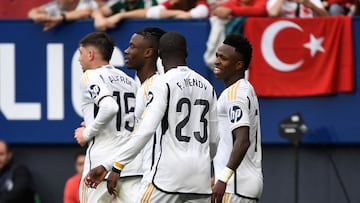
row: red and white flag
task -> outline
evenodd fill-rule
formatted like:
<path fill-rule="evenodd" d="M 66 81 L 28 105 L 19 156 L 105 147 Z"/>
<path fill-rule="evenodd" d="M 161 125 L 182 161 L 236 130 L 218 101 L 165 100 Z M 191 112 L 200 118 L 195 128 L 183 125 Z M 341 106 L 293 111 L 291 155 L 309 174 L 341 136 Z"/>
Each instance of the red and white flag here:
<path fill-rule="evenodd" d="M 253 50 L 253 55 L 249 70 L 249 81 L 253 84 L 258 96 L 279 97 L 289 97 L 310 96 L 330 94 L 341 92 L 352 92 L 354 88 L 354 63 L 353 54 L 351 17 L 344 16 L 332 17 L 320 17 L 308 19 L 294 18 L 248 18 L 245 23 L 244 34 L 252 44 Z"/>

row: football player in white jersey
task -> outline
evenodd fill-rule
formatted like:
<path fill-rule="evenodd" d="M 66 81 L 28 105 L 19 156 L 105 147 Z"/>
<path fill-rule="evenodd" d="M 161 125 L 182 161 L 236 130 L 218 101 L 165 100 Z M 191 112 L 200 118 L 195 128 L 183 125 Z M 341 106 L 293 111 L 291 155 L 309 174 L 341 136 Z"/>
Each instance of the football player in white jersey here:
<path fill-rule="evenodd" d="M 159 125 L 161 125 L 161 134 L 159 143 L 160 153 L 151 171 L 151 181 L 148 185 L 145 192 L 139 202 L 161 202 L 172 203 L 179 202 L 188 203 L 192 202 L 207 203 L 211 201 L 211 160 L 215 155 L 219 139 L 218 135 L 216 101 L 216 94 L 212 85 L 203 77 L 188 67 L 186 63 L 187 51 L 185 38 L 181 34 L 174 32 L 167 32 L 161 38 L 159 44 L 159 54 L 166 74 L 159 76 L 151 87 L 148 93 L 149 100 L 142 115 L 142 119 L 133 133 L 129 144 L 118 151 L 113 161 L 104 162 L 101 167 L 111 171 L 107 186 L 110 193 L 116 193 L 115 183 L 123 169 L 151 138 Z M 94 169 L 89 174 L 86 184 L 95 186 L 99 183 L 98 179 L 104 174 Z"/>
<path fill-rule="evenodd" d="M 78 143 L 83 146 L 88 143 L 82 181 L 80 185 L 80 203 L 111 202 L 113 198 L 107 191 L 106 184 L 103 180 L 96 190 L 87 187 L 84 183 L 84 177 L 91 169 L 99 165 L 123 145 L 127 143 L 134 128 L 135 95 L 137 90 L 137 85 L 133 79 L 120 70 L 109 64 L 114 48 L 114 41 L 110 36 L 102 32 L 95 32 L 87 35 L 81 39 L 79 47 L 80 54 L 79 59 L 81 65 L 83 69 L 83 74 L 81 80 L 82 102 L 82 109 L 85 125 L 80 127 L 75 130 L 75 137 Z M 120 183 L 118 187 L 121 194 L 116 197 L 119 202 L 129 202 L 134 201 L 141 179 L 132 176 L 142 175 L 140 162 L 132 162 L 123 172 L 124 181 Z"/>
<path fill-rule="evenodd" d="M 217 106 L 220 134 L 220 140 L 217 152 L 214 161 L 215 178 L 216 182 L 213 188 L 212 202 L 219 203 L 254 203 L 258 201 L 262 192 L 263 184 L 262 166 L 261 164 L 262 156 L 259 107 L 256 94 L 251 84 L 245 78 L 245 72 L 248 68 L 252 55 L 252 47 L 248 40 L 241 35 L 230 35 L 225 38 L 223 44 L 217 49 L 214 73 L 216 78 L 223 80 L 226 88 L 219 97 Z"/>
<path fill-rule="evenodd" d="M 149 99 L 148 94 L 149 89 L 159 75 L 157 71 L 158 49 L 159 38 L 166 32 L 158 27 L 146 27 L 135 32 L 132 36 L 129 42 L 129 45 L 124 52 L 125 56 L 125 64 L 127 68 L 136 70 L 136 74 L 141 84 L 137 92 L 136 98 L 135 119 L 136 125 L 140 122 L 142 114 Z M 142 152 L 143 180 L 142 189 L 146 187 L 151 169 L 153 166 L 156 158 L 158 154 L 159 148 L 156 144 L 159 138 L 160 132 L 156 132 L 143 149 Z"/>

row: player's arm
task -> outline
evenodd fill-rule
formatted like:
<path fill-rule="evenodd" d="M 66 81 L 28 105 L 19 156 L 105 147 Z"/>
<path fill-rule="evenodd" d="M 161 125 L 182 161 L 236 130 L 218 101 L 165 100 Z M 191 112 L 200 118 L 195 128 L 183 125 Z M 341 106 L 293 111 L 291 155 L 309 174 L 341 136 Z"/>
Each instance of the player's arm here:
<path fill-rule="evenodd" d="M 230 155 L 229 161 L 228 162 L 226 166 L 223 170 L 218 180 L 213 188 L 213 190 L 212 201 L 221 202 L 222 202 L 222 198 L 225 192 L 226 186 L 228 181 L 231 177 L 236 169 L 237 169 L 244 157 L 250 145 L 249 134 L 249 126 L 240 126 L 242 127 L 238 127 L 232 131 L 233 141 L 234 139 L 233 149 Z"/>
<path fill-rule="evenodd" d="M 84 138 L 88 141 L 92 138 L 100 134 L 106 124 L 115 116 L 119 109 L 118 105 L 114 99 L 109 95 L 103 97 L 98 104 L 99 110 L 94 121 L 89 125 L 87 125 L 85 129 L 83 134 Z"/>
<path fill-rule="evenodd" d="M 125 165 L 134 159 L 137 155 L 143 148 L 146 144 L 153 136 L 156 130 L 160 124 L 166 111 L 168 98 L 167 97 L 168 92 L 167 85 L 160 83 L 157 85 L 152 85 L 148 93 L 149 98 L 151 98 L 147 104 L 145 109 L 141 116 L 141 120 L 133 132 L 129 141 L 125 146 L 120 149 L 114 157 L 116 163 L 112 162 L 105 163 L 104 166 L 107 170 L 114 169 L 122 170 Z"/>
<path fill-rule="evenodd" d="M 91 124 L 87 124 L 86 126 L 82 126 L 76 129 L 75 132 L 75 138 L 80 145 L 83 146 L 90 140 L 94 137 L 100 134 L 104 128 L 105 125 L 115 116 L 118 111 L 119 108 L 116 102 L 112 97 L 108 95 L 109 96 L 105 96 L 99 101 L 98 105 L 99 109 L 97 114 L 94 120 Z"/>
<path fill-rule="evenodd" d="M 210 131 L 209 129 L 210 135 L 210 156 L 212 160 L 214 158 L 216 154 L 219 141 L 220 140 L 218 128 L 217 109 L 217 105 L 216 107 L 217 102 L 216 93 L 214 89 L 213 94 L 213 100 L 212 105 L 210 108 L 210 116 L 209 123 Z"/>
<path fill-rule="evenodd" d="M 237 169 L 244 157 L 250 145 L 249 134 L 249 126 L 242 126 L 237 128 L 232 131 L 233 141 L 234 139 L 233 149 L 230 156 L 229 160 L 226 167 L 234 171 Z"/>
<path fill-rule="evenodd" d="M 221 202 L 226 188 L 227 183 L 235 171 L 239 166 L 243 159 L 250 145 L 250 140 L 249 136 L 250 131 L 249 114 L 249 100 L 244 97 L 238 97 L 235 101 L 228 103 L 227 109 L 233 113 L 229 113 L 229 121 L 231 124 L 231 133 L 233 140 L 233 147 L 229 158 L 227 163 L 225 167 L 219 175 L 218 180 L 213 188 L 212 200 L 216 200 L 217 202 Z M 237 109 L 234 112 L 233 109 Z"/>
<path fill-rule="evenodd" d="M 111 194 L 113 192 L 114 182 L 116 182 L 119 177 L 122 170 L 126 165 L 128 163 L 133 160 L 146 144 L 152 137 L 157 128 L 161 121 L 165 112 L 167 105 L 167 97 L 162 95 L 167 95 L 167 89 L 166 92 L 161 92 L 165 85 L 163 84 L 161 85 L 157 85 L 157 88 L 151 89 L 148 93 L 155 95 L 152 100 L 150 100 L 144 112 L 141 117 L 141 122 L 137 126 L 131 136 L 131 138 L 127 144 L 122 147 L 108 160 L 102 163 L 102 165 L 97 167 L 89 172 L 86 179 L 87 181 L 87 185 L 91 187 L 96 187 L 101 181 L 103 177 L 102 175 L 106 174 L 107 171 L 112 171 L 110 178 L 108 182 L 108 190 Z M 109 188 L 109 182 L 113 186 Z M 151 86 L 154 87 L 155 85 Z"/>

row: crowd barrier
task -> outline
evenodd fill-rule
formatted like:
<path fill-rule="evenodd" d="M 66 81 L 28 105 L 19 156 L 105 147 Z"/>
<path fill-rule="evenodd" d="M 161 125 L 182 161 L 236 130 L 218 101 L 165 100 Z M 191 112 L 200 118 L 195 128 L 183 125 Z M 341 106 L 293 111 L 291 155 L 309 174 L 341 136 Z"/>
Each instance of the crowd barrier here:
<path fill-rule="evenodd" d="M 4 139 L 11 143 L 24 144 L 28 143 L 45 144 L 68 144 L 75 143 L 73 136 L 74 129 L 81 124 L 79 81 L 81 70 L 78 60 L 78 44 L 80 39 L 89 32 L 95 31 L 91 20 L 62 24 L 47 32 L 42 32 L 42 27 L 27 20 L 0 20 L 0 138 Z M 360 77 L 360 63 L 359 59 L 360 45 L 360 18 L 353 18 L 353 41 L 355 64 L 355 91 L 351 93 L 341 93 L 325 96 L 286 98 L 259 98 L 260 102 L 262 137 L 262 143 L 281 144 L 288 142 L 279 136 L 278 128 L 279 122 L 293 113 L 300 111 L 309 130 L 304 134 L 303 143 L 331 143 L 335 144 L 360 143 L 358 114 L 360 116 L 358 85 L 356 79 Z M 123 68 L 124 60 L 123 51 L 127 46 L 130 38 L 134 31 L 147 26 L 158 26 L 165 29 L 182 33 L 187 39 L 189 52 L 188 63 L 191 67 L 210 80 L 214 85 L 218 94 L 223 90 L 223 83 L 215 79 L 211 71 L 204 63 L 203 56 L 210 27 L 208 20 L 129 20 L 120 23 L 116 29 L 107 31 L 116 40 L 116 49 L 111 63 L 121 68 L 129 74 L 134 75 L 134 73 Z"/>

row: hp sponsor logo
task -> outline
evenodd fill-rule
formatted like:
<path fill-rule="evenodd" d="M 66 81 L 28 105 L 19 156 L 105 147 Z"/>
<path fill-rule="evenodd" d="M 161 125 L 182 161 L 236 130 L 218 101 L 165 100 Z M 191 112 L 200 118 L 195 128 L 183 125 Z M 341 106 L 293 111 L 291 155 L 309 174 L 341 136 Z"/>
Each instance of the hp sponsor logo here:
<path fill-rule="evenodd" d="M 237 122 L 241 119 L 242 115 L 242 111 L 240 107 L 238 106 L 233 106 L 233 107 L 229 109 L 229 114 L 230 122 L 234 123 Z"/>
<path fill-rule="evenodd" d="M 89 92 L 92 99 L 95 99 L 97 95 L 98 96 L 100 92 L 100 87 L 97 85 L 91 85 L 89 89 Z"/>

